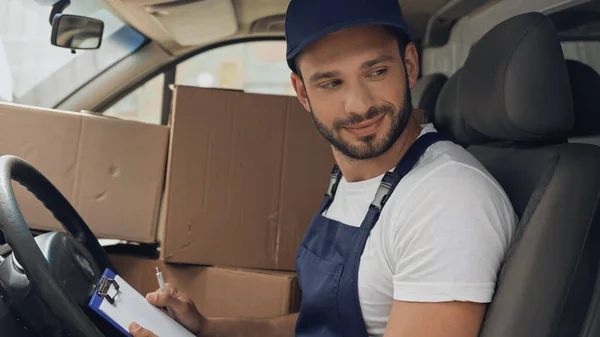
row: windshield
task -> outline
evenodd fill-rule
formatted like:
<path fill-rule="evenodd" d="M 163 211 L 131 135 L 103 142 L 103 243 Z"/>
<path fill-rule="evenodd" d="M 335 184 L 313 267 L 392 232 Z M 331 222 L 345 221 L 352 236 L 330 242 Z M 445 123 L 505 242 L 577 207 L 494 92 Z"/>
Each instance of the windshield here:
<path fill-rule="evenodd" d="M 31 0 L 0 0 L 0 101 L 5 101 L 51 108 L 57 105 L 84 84 L 106 69 L 134 51 L 144 43 L 145 37 L 138 33 L 119 19 L 99 0 L 71 0 L 72 4 L 63 13 L 87 16 L 103 20 L 105 25 L 102 46 L 96 50 L 78 50 L 74 55 L 70 50 L 54 46 L 50 44 L 51 28 L 49 21 L 50 7 L 40 5 Z"/>

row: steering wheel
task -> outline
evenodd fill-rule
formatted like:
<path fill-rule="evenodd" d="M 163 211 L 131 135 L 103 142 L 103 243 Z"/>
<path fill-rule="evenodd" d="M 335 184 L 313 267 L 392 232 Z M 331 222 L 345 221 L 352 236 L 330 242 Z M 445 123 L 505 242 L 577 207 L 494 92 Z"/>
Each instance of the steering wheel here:
<path fill-rule="evenodd" d="M 68 293 L 66 287 L 72 288 L 64 279 L 59 282 L 60 278 L 56 269 L 51 267 L 47 249 L 45 256 L 31 233 L 18 205 L 12 186 L 12 180 L 17 181 L 37 197 L 61 224 L 68 234 L 59 233 L 63 236 L 55 246 L 69 255 L 78 255 L 72 261 L 77 261 L 86 270 L 88 277 L 88 288 L 98 281 L 99 277 L 98 271 L 108 268 L 115 270 L 112 263 L 94 235 L 84 221 L 67 200 L 52 183 L 30 164 L 15 156 L 5 155 L 0 158 L 0 227 L 17 261 L 16 265 L 21 267 L 30 283 L 33 291 L 63 325 L 72 336 L 83 337 L 105 337 L 84 312 L 76 299 Z M 59 264 L 64 271 L 65 256 L 63 255 Z M 97 278 L 91 283 L 92 276 Z M 10 285 L 3 284 L 5 288 Z"/>

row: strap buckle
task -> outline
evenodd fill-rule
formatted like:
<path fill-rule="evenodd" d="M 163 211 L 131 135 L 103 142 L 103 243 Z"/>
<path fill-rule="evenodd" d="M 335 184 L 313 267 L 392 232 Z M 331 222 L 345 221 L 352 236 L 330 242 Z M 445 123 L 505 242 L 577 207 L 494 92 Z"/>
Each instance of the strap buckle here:
<path fill-rule="evenodd" d="M 384 207 L 396 186 L 399 182 L 401 180 L 401 176 L 394 172 L 387 172 L 381 182 L 378 188 L 375 196 L 373 202 L 372 200 L 371 206 L 376 208 L 379 212 Z"/>
<path fill-rule="evenodd" d="M 337 190 L 341 176 L 341 171 L 337 165 L 334 165 L 334 166 L 331 173 L 329 186 L 328 187 L 326 195 L 332 198 L 335 194 Z"/>

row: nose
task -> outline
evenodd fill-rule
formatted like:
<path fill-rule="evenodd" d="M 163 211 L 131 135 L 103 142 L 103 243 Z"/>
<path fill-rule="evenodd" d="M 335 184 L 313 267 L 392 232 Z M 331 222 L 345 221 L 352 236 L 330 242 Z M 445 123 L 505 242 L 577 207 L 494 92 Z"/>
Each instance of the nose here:
<path fill-rule="evenodd" d="M 345 105 L 345 111 L 348 115 L 352 113 L 355 114 L 364 115 L 371 107 L 375 105 L 375 100 L 374 96 L 371 91 L 366 84 L 365 84 L 359 82 L 352 85 L 349 89 L 346 100 Z"/>

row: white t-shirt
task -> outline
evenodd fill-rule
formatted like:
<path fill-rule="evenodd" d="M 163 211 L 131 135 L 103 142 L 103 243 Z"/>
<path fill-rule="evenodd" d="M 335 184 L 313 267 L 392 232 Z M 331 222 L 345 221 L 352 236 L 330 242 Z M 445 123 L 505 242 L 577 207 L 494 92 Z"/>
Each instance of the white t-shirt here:
<path fill-rule="evenodd" d="M 491 301 L 498 272 L 518 222 L 508 197 L 496 181 L 474 157 L 460 146 L 450 142 L 439 142 L 430 147 L 410 173 L 402 179 L 383 209 L 380 219 L 372 230 L 361 259 L 358 278 L 359 298 L 365 322 L 370 336 L 380 336 L 384 334 L 393 300 L 420 302 L 467 301 L 487 303 Z M 378 188 L 383 175 L 369 180 L 349 183 L 342 178 L 333 202 L 324 215 L 348 225 L 359 226 L 364 218 Z M 436 132 L 432 125 L 426 125 L 421 133 Z"/>

